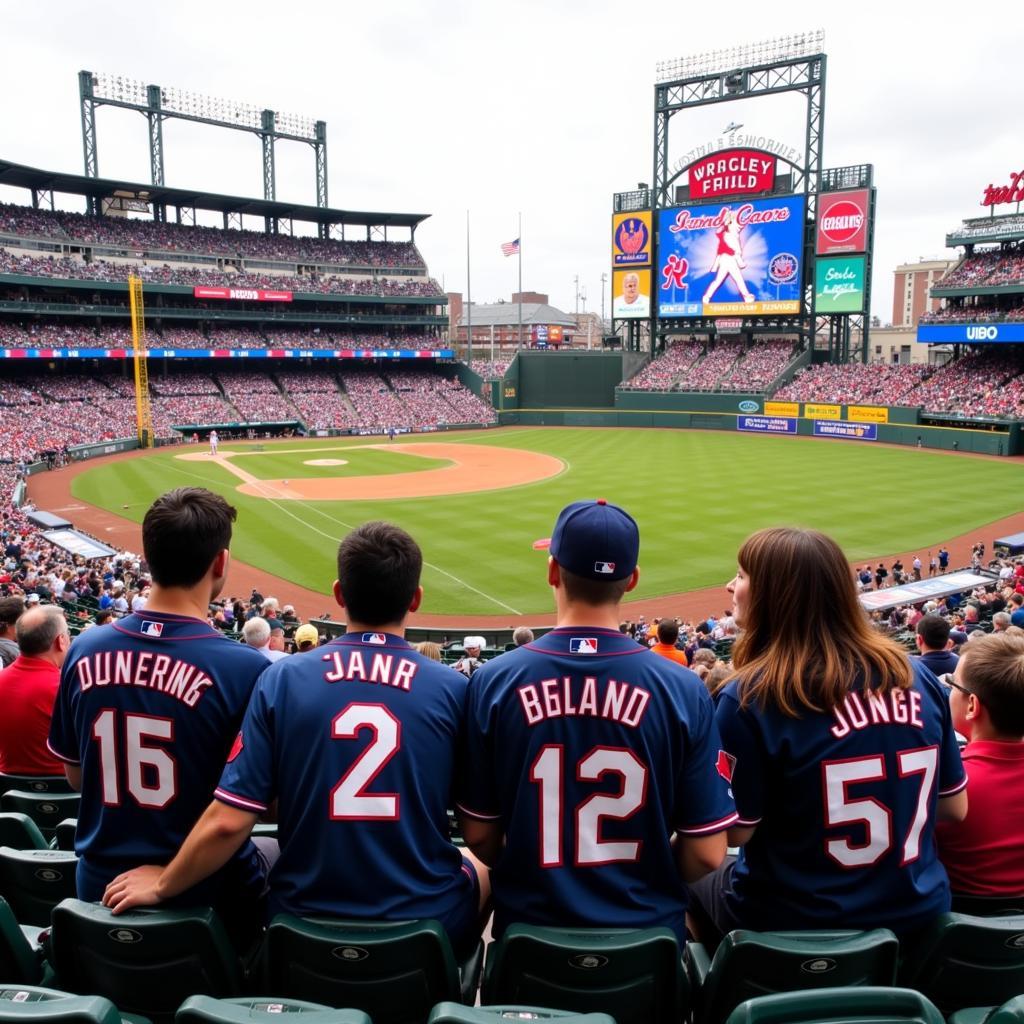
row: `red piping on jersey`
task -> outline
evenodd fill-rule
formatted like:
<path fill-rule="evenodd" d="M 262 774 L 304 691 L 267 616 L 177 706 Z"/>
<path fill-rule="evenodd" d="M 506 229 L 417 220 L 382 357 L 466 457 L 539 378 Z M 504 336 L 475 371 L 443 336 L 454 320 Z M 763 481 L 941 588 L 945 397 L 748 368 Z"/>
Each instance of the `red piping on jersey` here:
<path fill-rule="evenodd" d="M 616 630 L 611 630 L 603 627 L 567 626 L 552 629 L 540 639 L 542 640 L 554 634 L 574 636 L 584 636 L 591 634 L 627 639 L 634 643 L 629 637 Z M 579 657 L 597 659 L 609 657 L 632 655 L 650 650 L 638 643 L 636 648 L 623 651 L 600 651 L 592 655 L 579 655 Z M 538 646 L 536 641 L 522 646 L 527 649 L 549 655 L 571 655 L 569 651 L 553 651 L 547 648 Z"/>
<path fill-rule="evenodd" d="M 456 809 L 462 812 L 468 816 L 478 820 L 487 821 L 500 820 L 501 814 L 489 814 L 472 810 L 460 803 L 456 802 Z"/>
<path fill-rule="evenodd" d="M 248 811 L 258 811 L 262 812 L 268 810 L 267 805 L 233 794 L 220 787 L 214 790 L 214 797 L 224 802 Z"/>
<path fill-rule="evenodd" d="M 80 760 L 70 758 L 54 749 L 48 739 L 46 742 L 46 746 L 49 752 L 59 759 L 71 765 L 80 765 Z"/>
<path fill-rule="evenodd" d="M 723 831 L 739 822 L 739 818 L 736 812 L 718 820 L 704 825 L 685 828 L 676 828 L 677 832 L 684 835 L 698 835 L 709 834 Z"/>
<path fill-rule="evenodd" d="M 968 781 L 968 777 L 966 771 L 963 780 L 956 785 L 948 789 L 941 789 L 937 792 L 939 797 L 944 797 L 954 795 L 966 788 Z"/>

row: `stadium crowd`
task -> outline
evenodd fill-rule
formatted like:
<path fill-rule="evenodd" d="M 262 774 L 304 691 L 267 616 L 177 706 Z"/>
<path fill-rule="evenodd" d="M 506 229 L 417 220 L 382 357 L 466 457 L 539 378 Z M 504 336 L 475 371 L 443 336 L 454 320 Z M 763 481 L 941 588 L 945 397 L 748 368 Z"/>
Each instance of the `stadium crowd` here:
<path fill-rule="evenodd" d="M 965 257 L 940 280 L 936 283 L 935 288 L 958 288 L 991 287 L 1024 284 L 1024 253 L 1017 249 L 993 249 L 978 251 Z"/>
<path fill-rule="evenodd" d="M 777 400 L 847 404 L 903 405 L 907 394 L 934 371 L 934 367 L 920 364 L 891 365 L 887 364 L 819 364 L 802 368 L 789 383 L 782 387 L 774 396 Z"/>

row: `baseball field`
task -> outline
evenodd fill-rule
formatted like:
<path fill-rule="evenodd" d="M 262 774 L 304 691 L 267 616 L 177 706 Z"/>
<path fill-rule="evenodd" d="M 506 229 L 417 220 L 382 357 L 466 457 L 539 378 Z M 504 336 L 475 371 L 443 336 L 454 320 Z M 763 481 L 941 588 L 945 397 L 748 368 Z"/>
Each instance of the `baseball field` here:
<path fill-rule="evenodd" d="M 642 533 L 640 600 L 720 585 L 732 575 L 736 549 L 747 534 L 762 526 L 794 523 L 832 532 L 853 561 L 930 548 L 1024 509 L 1024 465 L 1019 461 L 957 457 L 919 450 L 834 441 L 696 431 L 513 428 L 485 431 L 400 437 L 394 444 L 376 437 L 222 444 L 215 458 L 204 445 L 161 449 L 145 455 L 82 467 L 70 484 L 74 498 L 138 523 L 155 496 L 173 486 L 204 485 L 224 495 L 240 510 L 232 549 L 235 558 L 283 580 L 327 596 L 334 574 L 333 561 L 338 539 L 358 523 L 381 517 L 400 524 L 416 537 L 424 550 L 425 610 L 441 615 L 528 615 L 551 611 L 543 568 L 546 552 L 535 543 L 549 537 L 558 508 L 575 499 L 600 496 L 621 504 L 637 518 Z"/>

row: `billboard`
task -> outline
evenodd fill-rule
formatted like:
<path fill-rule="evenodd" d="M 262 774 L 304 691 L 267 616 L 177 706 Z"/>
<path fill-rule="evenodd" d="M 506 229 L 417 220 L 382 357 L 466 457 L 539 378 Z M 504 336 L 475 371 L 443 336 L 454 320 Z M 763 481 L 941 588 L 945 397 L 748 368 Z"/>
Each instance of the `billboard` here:
<path fill-rule="evenodd" d="M 612 304 L 612 318 L 645 318 L 651 315 L 651 269 L 613 271 Z"/>
<path fill-rule="evenodd" d="M 819 196 L 817 217 L 816 252 L 819 256 L 841 253 L 862 253 L 867 251 L 870 194 L 868 189 L 823 194 Z"/>
<path fill-rule="evenodd" d="M 817 437 L 831 437 L 872 441 L 877 440 L 877 423 L 860 423 L 838 422 L 830 420 L 813 420 L 813 435 Z"/>
<path fill-rule="evenodd" d="M 924 343 L 942 343 L 946 344 L 965 343 L 971 344 L 982 343 L 1017 343 L 1024 342 L 1024 323 L 976 323 L 974 324 L 920 324 L 917 330 L 917 341 Z"/>
<path fill-rule="evenodd" d="M 193 297 L 200 299 L 223 299 L 280 302 L 291 302 L 294 294 L 290 291 L 240 288 L 210 287 L 204 287 L 198 286 L 193 288 Z"/>
<path fill-rule="evenodd" d="M 738 202 L 674 208 L 659 211 L 659 265 L 658 317 L 792 315 L 801 312 L 802 259 L 805 201 L 801 195 Z"/>
<path fill-rule="evenodd" d="M 652 247 L 651 214 L 649 210 L 630 213 L 613 214 L 612 264 L 614 268 L 650 265 Z"/>
<path fill-rule="evenodd" d="M 846 257 L 828 257 L 817 260 L 815 274 L 815 312 L 822 315 L 837 313 L 863 313 L 865 303 L 865 256 L 850 256 Z"/>
<path fill-rule="evenodd" d="M 737 420 L 737 427 L 738 431 L 772 433 L 797 434 L 797 420 L 794 418 L 774 417 L 754 415 L 738 415 Z"/>
<path fill-rule="evenodd" d="M 691 200 L 701 200 L 720 196 L 769 191 L 774 187 L 776 168 L 776 158 L 772 154 L 750 149 L 733 149 L 715 153 L 697 160 L 688 168 L 688 180 Z"/>

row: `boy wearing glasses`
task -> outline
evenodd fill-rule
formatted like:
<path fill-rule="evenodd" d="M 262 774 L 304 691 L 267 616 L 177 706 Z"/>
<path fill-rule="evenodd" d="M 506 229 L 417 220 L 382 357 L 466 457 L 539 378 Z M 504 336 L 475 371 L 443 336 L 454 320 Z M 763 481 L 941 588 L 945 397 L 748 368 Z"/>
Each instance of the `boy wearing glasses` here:
<path fill-rule="evenodd" d="M 1024 636 L 999 633 L 973 639 L 964 648 L 954 674 L 941 677 L 951 687 L 950 704 L 954 728 L 969 739 L 961 755 L 968 774 L 968 815 L 960 822 L 938 822 L 936 829 L 938 848 L 954 893 L 999 896 L 1024 894 L 1024 749 Z"/>

